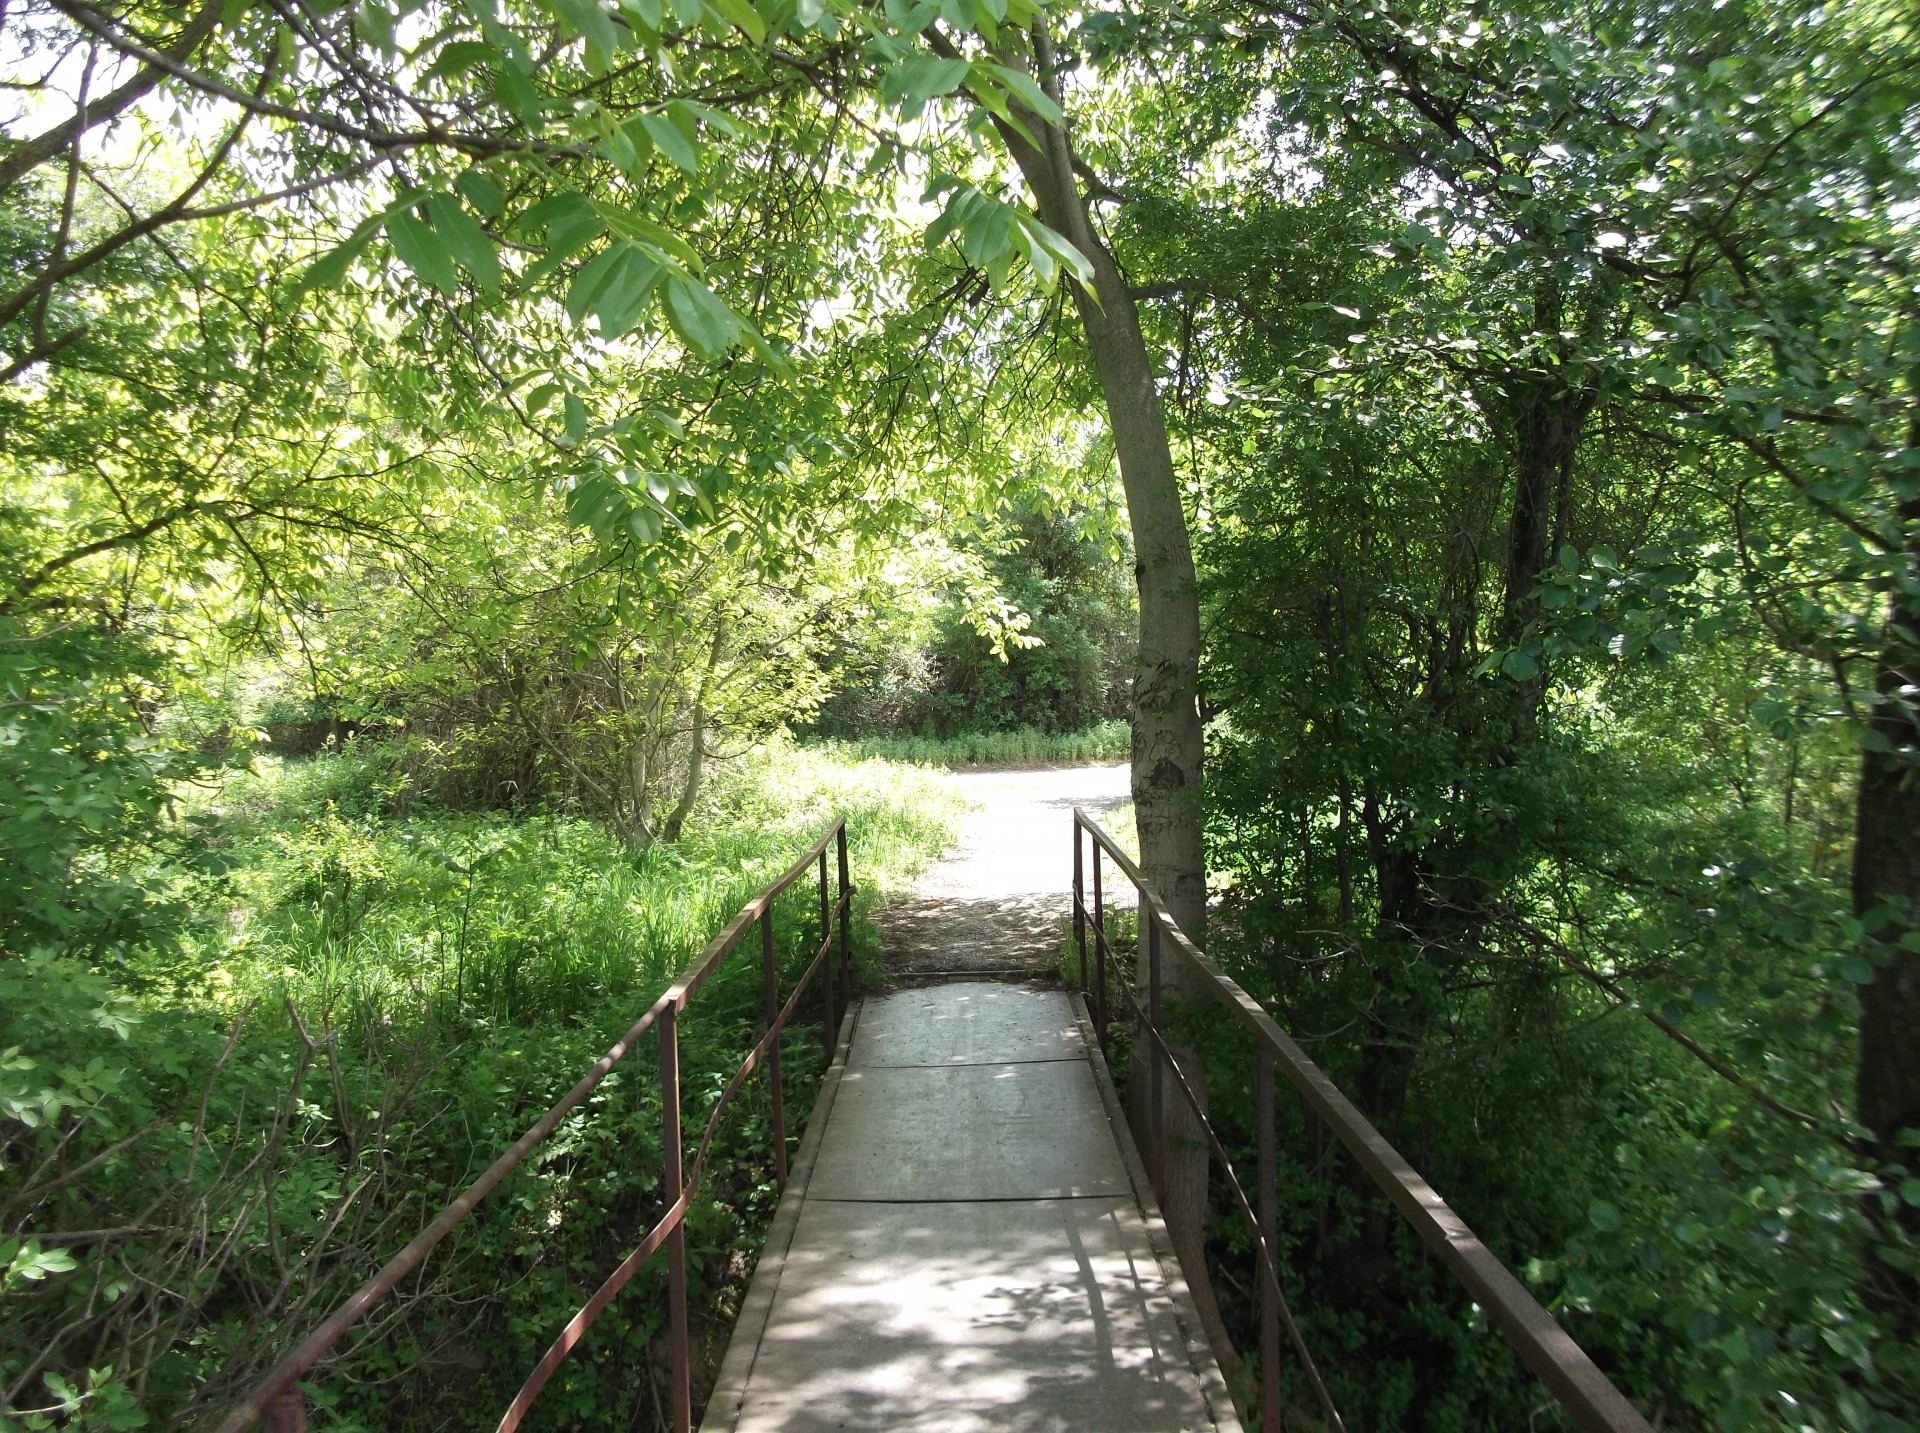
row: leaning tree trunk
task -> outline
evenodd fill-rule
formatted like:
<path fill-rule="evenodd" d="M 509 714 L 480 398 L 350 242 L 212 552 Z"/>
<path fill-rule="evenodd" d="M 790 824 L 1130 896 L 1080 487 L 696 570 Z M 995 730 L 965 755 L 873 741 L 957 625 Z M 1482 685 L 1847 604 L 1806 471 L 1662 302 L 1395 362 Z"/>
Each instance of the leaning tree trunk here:
<path fill-rule="evenodd" d="M 1142 868 L 1179 926 L 1198 944 L 1205 936 L 1206 884 L 1201 819 L 1203 740 L 1198 698 L 1199 606 L 1192 552 L 1164 414 L 1137 309 L 1111 252 L 1095 233 L 1078 183 L 1069 129 L 1023 109 L 1019 115 L 1033 141 L 1010 125 L 998 123 L 1001 140 L 1023 175 L 1042 220 L 1071 241 L 1093 267 L 1094 291 L 1071 285 L 1105 401 L 1123 484 L 1135 554 L 1139 633 L 1132 692 L 1132 787 Z M 1204 1247 L 1209 1159 L 1204 1135 L 1169 1074 L 1163 1079 L 1167 1157 L 1162 1179 L 1163 1213 L 1210 1337 L 1224 1363 L 1233 1359 L 1208 1278 Z M 1037 23 L 1032 32 L 1036 78 L 1057 105 L 1062 102 L 1046 28 Z M 1193 994 L 1191 972 L 1169 952 L 1163 962 L 1165 989 L 1175 1011 Z M 1183 1047 L 1173 1053 L 1204 1109 L 1206 1088 L 1198 1051 Z M 1139 1099 L 1148 1083 L 1143 1074 L 1133 1079 L 1136 1133 L 1144 1134 Z"/>
<path fill-rule="evenodd" d="M 1206 886 L 1201 821 L 1203 742 L 1198 698 L 1199 604 L 1191 546 L 1154 369 L 1135 305 L 1111 252 L 1095 233 L 1075 178 L 1072 142 L 1065 126 L 1022 115 L 1038 147 L 1007 126 L 999 132 L 1033 194 L 1041 219 L 1073 242 L 1094 268 L 1094 292 L 1071 286 L 1104 397 L 1127 503 L 1139 601 L 1139 635 L 1132 691 L 1132 785 L 1142 868 L 1167 902 L 1176 922 L 1197 943 L 1204 944 Z M 1056 103 L 1061 101 L 1047 34 L 1036 25 L 1034 37 L 1040 80 Z"/>
<path fill-rule="evenodd" d="M 1920 495 L 1900 503 L 1905 579 L 1889 595 L 1881 655 L 1876 665 L 1870 747 L 1863 752 L 1857 797 L 1851 895 L 1857 915 L 1887 912 L 1891 923 L 1877 932 L 1873 977 L 1859 989 L 1860 1012 L 1857 1076 L 1858 1116 L 1870 1134 L 1863 1154 L 1883 1172 L 1900 1165 L 1910 1174 L 1920 1172 L 1920 1146 L 1901 1146 L 1901 1131 L 1920 1130 L 1920 951 L 1909 948 L 1911 934 L 1920 930 L 1920 595 Z M 1881 1259 L 1870 1258 L 1867 1297 L 1896 1321 L 1896 1333 L 1911 1338 L 1920 1333 L 1920 1282 Z M 1907 1237 L 1920 1241 L 1920 1210 L 1892 1196 Z M 1920 451 L 1920 416 L 1914 417 L 1908 449 Z M 1920 372 L 1913 383 L 1920 396 Z"/>

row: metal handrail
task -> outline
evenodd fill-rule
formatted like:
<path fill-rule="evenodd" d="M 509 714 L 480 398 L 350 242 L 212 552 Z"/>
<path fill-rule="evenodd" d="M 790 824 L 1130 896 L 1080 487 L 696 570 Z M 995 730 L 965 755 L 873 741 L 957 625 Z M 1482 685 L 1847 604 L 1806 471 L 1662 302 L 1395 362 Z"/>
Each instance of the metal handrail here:
<path fill-rule="evenodd" d="M 1175 922 L 1162 898 L 1133 862 L 1083 809 L 1074 809 L 1074 920 L 1081 990 L 1095 997 L 1100 1040 L 1107 1041 L 1107 943 L 1102 853 L 1126 876 L 1139 895 L 1139 922 L 1147 954 L 1149 997 L 1144 1009 L 1130 989 L 1127 996 L 1159 1056 L 1151 1061 L 1149 1100 L 1149 1171 L 1157 1196 L 1164 1200 L 1165 1140 L 1161 1070 L 1169 1070 L 1232 1184 L 1238 1205 L 1253 1226 L 1262 1269 L 1262 1402 L 1264 1427 L 1280 1428 L 1279 1325 L 1284 1317 L 1302 1362 L 1336 1428 L 1340 1423 L 1281 1295 L 1278 1282 L 1273 1072 L 1277 1067 L 1496 1325 L 1577 1426 L 1588 1433 L 1651 1433 L 1650 1425 L 1545 1309 L 1252 997 L 1201 952 Z M 1254 1039 L 1258 1053 L 1256 1105 L 1260 1207 L 1257 1219 L 1219 1140 L 1165 1040 L 1161 1001 L 1163 947 L 1169 947 L 1198 974 L 1198 987 L 1221 1002 Z M 1090 839 L 1094 906 L 1086 906 L 1082 832 Z M 1087 961 L 1089 924 L 1093 926 L 1096 979 L 1090 987 Z"/>
<path fill-rule="evenodd" d="M 563 1098 L 536 1121 L 501 1157 L 448 1204 L 441 1213 L 248 1391 L 219 1424 L 217 1433 L 242 1433 L 263 1421 L 271 1433 L 305 1430 L 305 1401 L 297 1382 L 352 1327 L 395 1288 L 594 1089 L 650 1028 L 659 1031 L 665 1213 L 561 1331 L 498 1424 L 498 1433 L 514 1430 L 547 1380 L 615 1295 L 664 1243 L 668 1258 L 669 1328 L 674 1422 L 677 1433 L 690 1433 L 692 1419 L 684 1222 L 721 1115 L 749 1073 L 765 1058 L 772 1089 L 776 1182 L 783 1190 L 788 1176 L 780 1038 L 814 977 L 823 971 L 823 1030 L 830 1045 L 835 1031 L 834 963 L 829 957 L 837 923 L 842 990 L 849 990 L 851 883 L 845 818 L 837 819 L 786 871 L 745 905 L 666 991 Z M 696 1151 L 690 1174 L 683 1162 L 677 1018 L 756 922 L 761 930 L 765 1031 L 722 1092 Z M 779 1002 L 773 926 L 773 902 L 818 864 L 820 942 L 787 1001 Z M 829 901 L 828 848 L 837 855 L 838 897 Z"/>

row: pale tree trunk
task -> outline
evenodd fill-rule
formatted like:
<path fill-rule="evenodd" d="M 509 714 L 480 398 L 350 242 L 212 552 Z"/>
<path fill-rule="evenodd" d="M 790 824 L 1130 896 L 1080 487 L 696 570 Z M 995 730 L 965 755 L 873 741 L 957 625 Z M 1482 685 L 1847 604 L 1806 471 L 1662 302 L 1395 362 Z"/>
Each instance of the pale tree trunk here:
<path fill-rule="evenodd" d="M 1094 292 L 1069 281 L 1104 398 L 1125 493 L 1135 556 L 1140 626 L 1132 693 L 1132 783 L 1141 866 L 1179 925 L 1197 944 L 1205 943 L 1206 889 L 1201 807 L 1203 743 L 1198 697 L 1199 609 L 1193 557 L 1165 419 L 1137 309 L 1111 252 L 1095 231 L 1078 184 L 1069 128 L 1016 108 L 1036 144 L 1011 126 L 997 122 L 998 134 L 1026 181 L 1042 221 L 1072 242 L 1093 267 Z M 1233 1359 L 1212 1293 L 1204 1255 L 1209 1159 L 1203 1135 L 1171 1078 L 1163 1078 L 1167 1155 L 1162 1210 L 1210 1337 L 1224 1363 Z M 1038 23 L 1032 33 L 1036 79 L 1057 104 L 1062 102 L 1048 34 Z M 1191 972 L 1169 950 L 1162 961 L 1168 1001 L 1177 1010 L 1192 990 Z M 1176 1049 L 1179 1064 L 1204 1106 L 1206 1086 L 1197 1050 Z M 1137 1135 L 1147 1133 L 1140 1112 L 1148 1081 L 1142 1058 L 1131 1082 Z M 1140 988 L 1145 990 L 1145 934 L 1142 930 Z M 943 38 L 933 38 L 936 51 L 955 53 Z"/>
<path fill-rule="evenodd" d="M 727 625 L 726 613 L 718 613 L 715 619 L 709 654 L 693 699 L 690 718 L 689 747 L 685 777 L 680 798 L 663 829 L 663 839 L 669 843 L 677 842 L 692 811 L 700 789 L 704 770 L 706 727 L 706 708 L 712 682 L 722 656 Z"/>
<path fill-rule="evenodd" d="M 1163 410 L 1137 310 L 1111 252 L 1095 232 L 1076 179 L 1068 129 L 1022 116 L 1045 149 L 1037 149 L 1010 129 L 1001 134 L 1034 195 L 1041 219 L 1072 242 L 1093 266 L 1095 293 L 1071 285 L 1107 408 L 1128 508 L 1139 602 L 1139 633 L 1132 692 L 1132 786 L 1142 867 L 1185 932 L 1204 947 L 1206 894 L 1201 818 L 1203 743 L 1198 699 L 1199 609 L 1193 557 Z M 1034 36 L 1041 83 L 1058 103 L 1061 99 L 1046 33 L 1036 26 Z"/>

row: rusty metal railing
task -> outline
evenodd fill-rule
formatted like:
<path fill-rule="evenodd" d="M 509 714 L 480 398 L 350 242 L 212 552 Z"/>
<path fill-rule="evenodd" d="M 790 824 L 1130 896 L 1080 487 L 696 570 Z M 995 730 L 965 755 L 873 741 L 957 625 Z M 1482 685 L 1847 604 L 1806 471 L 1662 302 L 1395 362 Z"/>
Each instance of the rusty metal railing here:
<path fill-rule="evenodd" d="M 822 973 L 824 1032 L 830 1046 L 837 1028 L 832 951 L 837 920 L 841 989 L 848 990 L 851 886 L 845 818 L 837 820 L 795 863 L 743 907 L 679 978 L 586 1075 L 414 1238 L 257 1383 L 218 1425 L 218 1433 L 242 1433 L 262 1422 L 270 1433 L 305 1433 L 305 1400 L 298 1383 L 341 1337 L 425 1261 L 433 1249 L 594 1089 L 650 1029 L 657 1029 L 662 1093 L 664 1214 L 559 1333 L 497 1425 L 498 1433 L 516 1429 L 541 1389 L 591 1324 L 651 1255 L 666 1247 L 673 1419 L 677 1433 L 690 1433 L 692 1421 L 684 1220 L 721 1117 L 739 1087 L 764 1058 L 771 1085 L 776 1178 L 782 1190 L 788 1175 L 780 1038 L 816 975 Z M 757 922 L 760 933 L 765 1031 L 722 1091 L 689 1167 L 683 1158 L 678 1040 L 678 1016 Z M 774 936 L 774 900 L 818 865 L 820 943 L 786 1001 L 781 1004 Z M 838 895 L 830 900 L 828 850 L 837 855 Z"/>
<path fill-rule="evenodd" d="M 1091 817 L 1077 807 L 1074 813 L 1073 914 L 1081 990 L 1091 1002 L 1104 1051 L 1109 1026 L 1108 965 L 1156 1055 L 1149 1063 L 1147 1164 L 1156 1195 L 1164 1202 L 1166 1151 L 1164 1087 L 1169 1077 L 1188 1105 L 1254 1234 L 1262 1293 L 1260 1358 L 1262 1425 L 1270 1431 L 1281 1429 L 1280 1328 L 1284 1326 L 1323 1411 L 1336 1430 L 1344 1427 L 1281 1292 L 1277 1245 L 1274 1074 L 1277 1068 L 1483 1309 L 1576 1425 L 1587 1433 L 1652 1433 L 1649 1424 L 1540 1304 L 1252 997 L 1203 954 L 1173 920 L 1163 901 L 1135 864 Z M 1169 949 L 1196 974 L 1193 986 L 1219 1002 L 1252 1037 L 1256 1047 L 1257 1215 L 1222 1144 L 1167 1043 L 1162 997 L 1164 960 Z M 1141 1002 L 1108 942 L 1102 855 L 1135 887 L 1147 998 Z M 1092 905 L 1087 903 L 1084 843 L 1091 847 Z M 1095 961 L 1089 979 L 1088 929 Z"/>

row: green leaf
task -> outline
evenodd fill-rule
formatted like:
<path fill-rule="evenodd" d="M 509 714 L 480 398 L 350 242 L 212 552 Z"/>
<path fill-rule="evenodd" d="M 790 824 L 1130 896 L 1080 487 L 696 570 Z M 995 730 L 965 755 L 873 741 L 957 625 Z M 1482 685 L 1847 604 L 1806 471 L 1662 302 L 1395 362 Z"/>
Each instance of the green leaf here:
<path fill-rule="evenodd" d="M 620 49 L 621 28 L 616 26 L 610 15 L 594 0 L 544 0 L 546 8 L 572 30 L 608 56 Z"/>
<path fill-rule="evenodd" d="M 658 280 L 666 268 L 661 262 L 630 246 L 622 246 L 618 260 L 593 299 L 593 310 L 599 322 L 601 338 L 609 340 L 621 337 L 633 328 L 652 299 Z"/>
<path fill-rule="evenodd" d="M 477 170 L 469 169 L 455 179 L 454 186 L 475 210 L 492 218 L 500 218 L 504 213 L 505 199 L 500 189 Z"/>
<path fill-rule="evenodd" d="M 1605 1232 L 1617 1231 L 1622 1225 L 1622 1216 L 1617 1207 L 1609 1201 L 1597 1199 L 1589 1203 L 1588 1212 L 1589 1220 L 1595 1228 Z"/>
<path fill-rule="evenodd" d="M 1874 969 L 1870 962 L 1862 956 L 1854 954 L 1843 957 L 1839 962 L 1838 969 L 1844 980 L 1856 985 L 1866 985 L 1874 980 Z"/>
<path fill-rule="evenodd" d="M 665 285 L 666 311 L 674 330 L 705 359 L 717 359 L 744 337 L 743 327 L 738 319 L 703 283 L 678 275 L 669 275 Z"/>
<path fill-rule="evenodd" d="M 493 46 L 480 41 L 466 40 L 448 43 L 441 48 L 432 64 L 423 77 L 429 79 L 451 77 L 468 73 L 489 63 L 496 54 Z"/>
<path fill-rule="evenodd" d="M 533 82 L 530 64 L 517 57 L 509 57 L 497 70 L 493 87 L 493 97 L 500 105 L 530 127 L 540 124 L 544 103 L 540 92 Z"/>
<path fill-rule="evenodd" d="M 968 206 L 961 220 L 961 245 L 963 253 L 972 264 L 985 266 L 1005 255 L 1010 247 L 1010 236 L 1014 215 L 1010 206 L 977 194 L 978 202 Z"/>
<path fill-rule="evenodd" d="M 624 238 L 636 240 L 648 245 L 680 263 L 691 272 L 698 273 L 702 266 L 698 253 L 681 238 L 649 218 L 632 210 L 603 201 L 596 204 L 595 208 L 613 232 Z"/>
<path fill-rule="evenodd" d="M 1016 221 L 1010 233 L 1010 238 L 1013 245 L 1027 260 L 1040 282 L 1050 290 L 1057 278 L 1057 266 L 1053 257 L 1044 246 L 1036 242 L 1024 223 Z"/>
<path fill-rule="evenodd" d="M 1094 271 L 1091 262 L 1065 237 L 1030 215 L 1021 214 L 1018 222 L 1033 238 L 1037 244 L 1055 257 L 1088 293 L 1098 298 L 1094 283 Z"/>
<path fill-rule="evenodd" d="M 386 230 L 394 251 L 404 264 L 422 279 L 450 297 L 458 292 L 459 278 L 453 257 L 442 237 L 408 210 L 390 215 L 386 221 Z"/>
<path fill-rule="evenodd" d="M 1057 123 L 1063 118 L 1059 107 L 1040 87 L 1030 74 L 999 64 L 990 64 L 983 67 L 1003 88 L 1009 91 L 1046 123 Z"/>
<path fill-rule="evenodd" d="M 585 439 L 587 428 L 587 410 L 579 397 L 571 392 L 564 394 L 563 405 L 563 420 L 564 430 L 569 441 L 577 444 Z"/>
<path fill-rule="evenodd" d="M 356 21 L 359 31 L 374 49 L 392 53 L 394 47 L 394 27 L 398 19 L 397 13 L 375 0 L 363 0 L 356 13 Z"/>
<path fill-rule="evenodd" d="M 576 324 L 582 323 L 588 313 L 592 312 L 601 290 L 609 281 L 628 251 L 624 244 L 616 242 L 579 270 L 570 283 L 566 303 L 569 318 Z"/>
<path fill-rule="evenodd" d="M 1517 681 L 1528 681 L 1538 676 L 1538 665 L 1534 658 L 1524 651 L 1514 650 L 1505 654 L 1500 663 L 1500 670 L 1507 676 Z"/>
<path fill-rule="evenodd" d="M 764 43 L 766 36 L 765 23 L 747 0 L 707 0 L 708 6 L 726 22 L 736 27 L 744 33 L 756 44 Z"/>
<path fill-rule="evenodd" d="M 881 98 L 904 107 L 910 117 L 918 115 L 928 99 L 954 92 L 965 82 L 972 66 L 965 59 L 948 59 L 926 54 L 914 54 L 891 68 L 881 80 Z"/>
<path fill-rule="evenodd" d="M 688 174 L 698 174 L 698 156 L 694 141 L 679 128 L 665 113 L 642 114 L 638 119 L 647 136 L 664 157 Z"/>
<path fill-rule="evenodd" d="M 451 195 L 441 194 L 428 200 L 428 212 L 432 227 L 443 239 L 454 257 L 484 290 L 490 293 L 497 292 L 501 284 L 502 273 L 494 241 Z"/>
<path fill-rule="evenodd" d="M 342 244 L 317 260 L 304 272 L 296 288 L 296 296 L 316 288 L 340 283 L 354 258 L 363 251 L 391 216 L 409 209 L 423 198 L 423 191 L 415 187 L 400 195 L 378 213 L 362 221 Z"/>
<path fill-rule="evenodd" d="M 349 269 L 381 227 L 382 219 L 377 216 L 360 224 L 346 240 L 310 264 L 302 274 L 293 292 L 296 298 L 316 289 L 334 287 L 341 283 Z"/>

